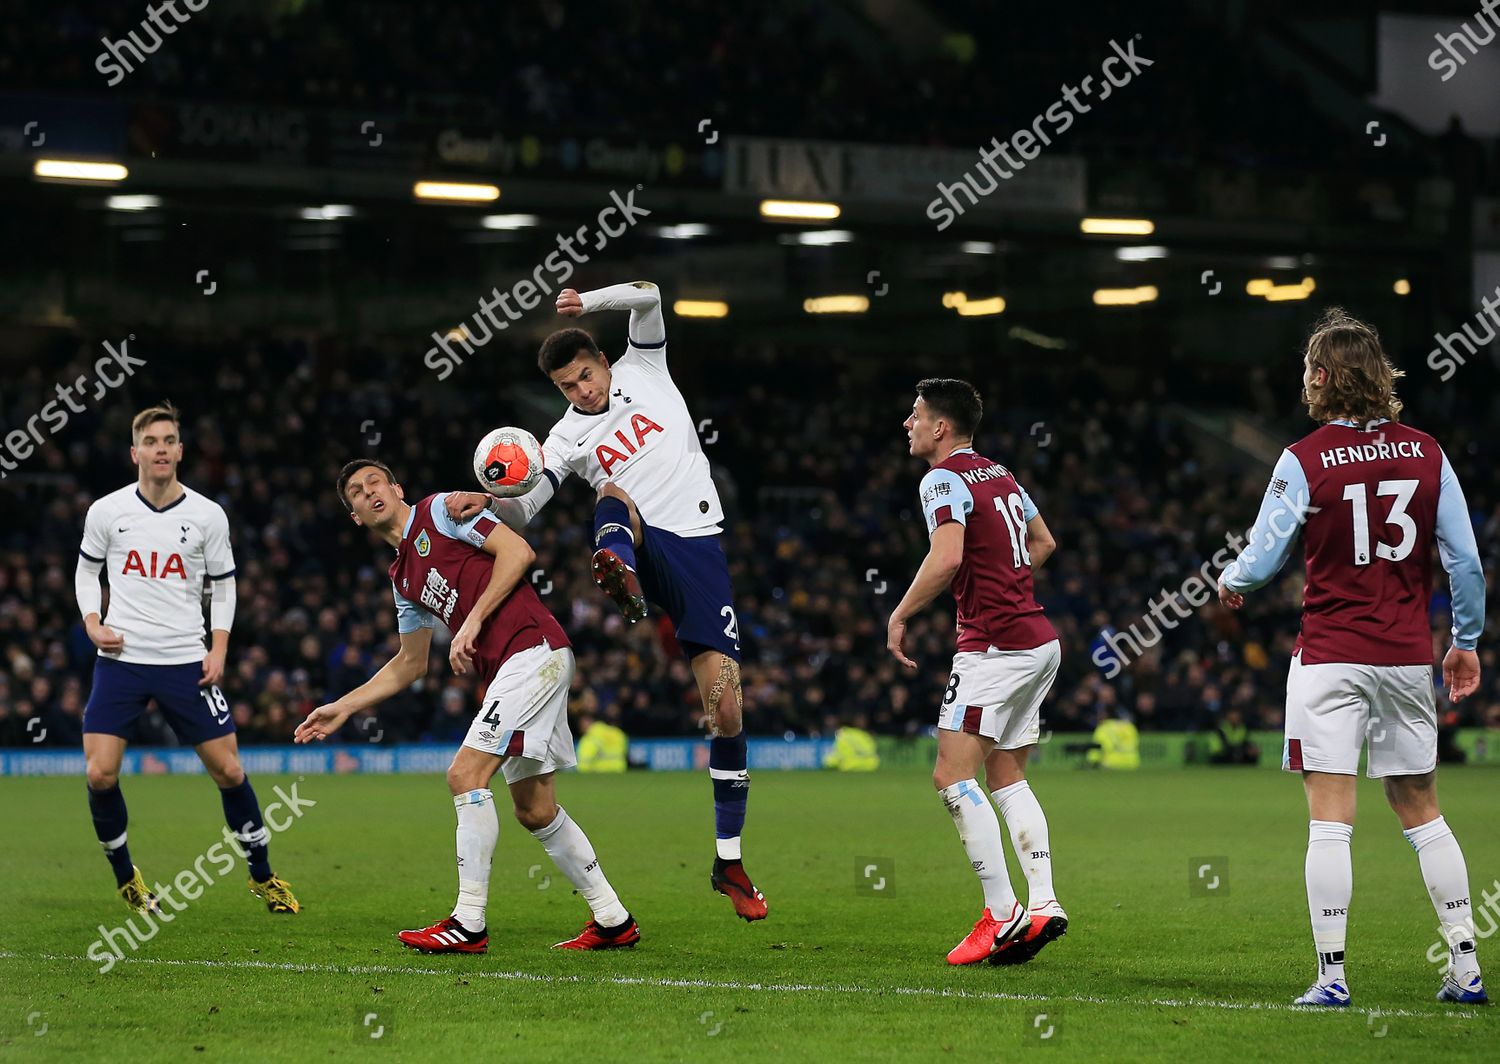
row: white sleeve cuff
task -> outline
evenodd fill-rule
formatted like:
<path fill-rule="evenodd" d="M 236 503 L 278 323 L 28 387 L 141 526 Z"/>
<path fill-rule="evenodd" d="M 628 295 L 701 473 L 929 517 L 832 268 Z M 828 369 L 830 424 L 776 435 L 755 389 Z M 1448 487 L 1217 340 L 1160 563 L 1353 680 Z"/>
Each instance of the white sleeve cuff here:
<path fill-rule="evenodd" d="M 210 622 L 210 630 L 231 631 L 237 602 L 236 583 L 233 576 L 211 581 Z"/>
<path fill-rule="evenodd" d="M 91 614 L 100 614 L 102 609 L 102 591 L 99 578 L 104 562 L 94 560 L 80 553 L 75 573 L 75 595 L 82 617 L 86 618 Z"/>

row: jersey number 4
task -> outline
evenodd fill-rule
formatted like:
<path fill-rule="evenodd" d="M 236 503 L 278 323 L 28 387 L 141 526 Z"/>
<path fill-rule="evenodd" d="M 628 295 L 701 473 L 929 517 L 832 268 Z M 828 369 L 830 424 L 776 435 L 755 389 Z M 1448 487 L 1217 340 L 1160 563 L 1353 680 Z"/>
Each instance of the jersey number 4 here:
<path fill-rule="evenodd" d="M 1418 486 L 1418 480 L 1379 481 L 1375 493 L 1377 497 L 1395 497 L 1385 524 L 1397 526 L 1401 534 L 1400 541 L 1394 546 L 1378 541 L 1375 546 L 1375 557 L 1394 562 L 1402 561 L 1412 553 L 1417 539 L 1417 526 L 1406 510 Z M 1361 483 L 1346 485 L 1342 497 L 1351 503 L 1355 564 L 1359 566 L 1369 565 L 1372 561 L 1370 550 L 1371 530 L 1368 510 L 1366 485 Z"/>
<path fill-rule="evenodd" d="M 1010 536 L 1013 555 L 1013 564 L 1015 568 L 1030 567 L 1031 559 L 1027 545 L 1026 521 L 1024 515 L 1024 507 L 1019 493 L 1012 493 L 1006 497 L 997 496 L 993 499 L 995 507 L 1002 517 Z"/>

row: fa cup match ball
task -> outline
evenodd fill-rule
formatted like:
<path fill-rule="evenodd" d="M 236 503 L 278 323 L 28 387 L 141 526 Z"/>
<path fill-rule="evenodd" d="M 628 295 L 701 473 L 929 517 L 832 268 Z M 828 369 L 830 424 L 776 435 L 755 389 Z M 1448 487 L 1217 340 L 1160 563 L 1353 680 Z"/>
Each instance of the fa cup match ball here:
<path fill-rule="evenodd" d="M 544 466 L 544 456 L 540 445 L 532 434 L 520 428 L 502 427 L 489 432 L 480 442 L 474 454 L 473 469 L 479 483 L 487 492 L 497 497 L 508 498 L 522 496 L 531 490 L 542 477 Z"/>

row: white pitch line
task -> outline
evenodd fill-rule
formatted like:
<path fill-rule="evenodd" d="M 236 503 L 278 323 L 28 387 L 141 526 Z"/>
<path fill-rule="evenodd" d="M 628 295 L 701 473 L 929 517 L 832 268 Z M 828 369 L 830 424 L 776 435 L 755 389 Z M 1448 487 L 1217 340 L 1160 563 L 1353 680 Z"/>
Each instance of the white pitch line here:
<path fill-rule="evenodd" d="M 121 964 L 356 975 L 464 976 L 549 984 L 634 986 L 785 993 L 821 993 L 880 996 L 885 994 L 1011 1002 L 1056 1003 L 1244 1011 L 1315 1013 L 1334 1011 L 1279 1003 L 1242 1003 L 1206 999 L 1114 998 L 1092 995 L 1050 995 L 929 987 L 874 987 L 857 985 L 768 983 L 646 977 L 555 975 L 517 971 L 460 971 L 386 965 L 344 965 L 246 960 L 175 959 L 126 956 L 115 961 Z M 1382 1017 L 1476 1019 L 1480 1014 L 1472 1009 L 1420 1010 L 1351 1007 L 1337 1012 L 1378 1018 Z M 0 950 L 0 959 L 95 964 L 90 958 L 51 954 L 30 955 Z"/>

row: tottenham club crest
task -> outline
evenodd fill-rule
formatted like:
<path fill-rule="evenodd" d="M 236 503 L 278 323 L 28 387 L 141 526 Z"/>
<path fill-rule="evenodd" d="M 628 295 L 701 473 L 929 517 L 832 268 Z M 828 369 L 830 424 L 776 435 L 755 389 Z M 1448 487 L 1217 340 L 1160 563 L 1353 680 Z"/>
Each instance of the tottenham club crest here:
<path fill-rule="evenodd" d="M 431 548 L 431 542 L 426 531 L 422 530 L 414 542 L 415 549 L 418 555 L 425 558 L 429 555 Z"/>

